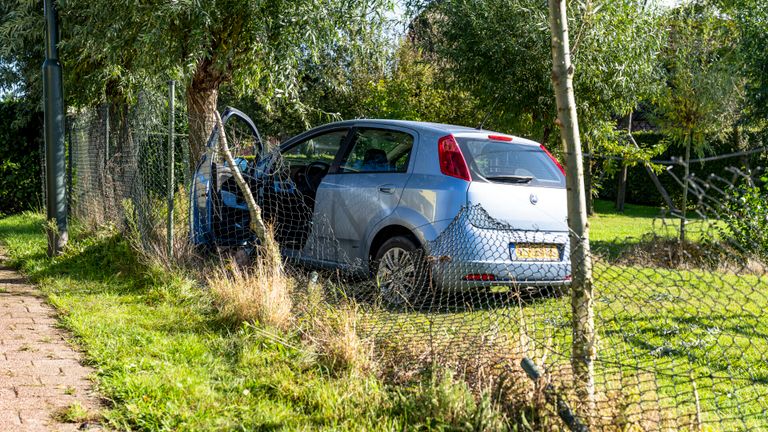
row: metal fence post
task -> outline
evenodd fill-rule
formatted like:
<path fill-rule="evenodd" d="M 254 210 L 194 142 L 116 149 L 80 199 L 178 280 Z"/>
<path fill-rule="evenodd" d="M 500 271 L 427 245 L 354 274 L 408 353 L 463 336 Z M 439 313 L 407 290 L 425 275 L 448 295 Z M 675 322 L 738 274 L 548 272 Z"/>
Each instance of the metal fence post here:
<path fill-rule="evenodd" d="M 169 80 L 169 114 L 168 147 L 168 165 L 167 204 L 168 208 L 167 213 L 167 254 L 170 259 L 173 254 L 173 241 L 174 197 L 174 189 L 175 184 L 174 177 L 175 153 L 174 132 L 175 108 L 174 104 L 175 100 L 175 81 Z"/>

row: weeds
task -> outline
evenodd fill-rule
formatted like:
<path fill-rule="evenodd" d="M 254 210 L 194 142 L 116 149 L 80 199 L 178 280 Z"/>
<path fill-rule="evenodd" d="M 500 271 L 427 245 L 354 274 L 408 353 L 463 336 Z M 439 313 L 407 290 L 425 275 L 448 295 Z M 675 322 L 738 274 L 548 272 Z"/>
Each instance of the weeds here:
<path fill-rule="evenodd" d="M 349 303 L 331 309 L 326 307 L 320 310 L 310 318 L 310 324 L 304 336 L 310 347 L 316 351 L 322 364 L 334 372 L 347 371 L 361 373 L 372 372 L 375 368 L 373 357 L 373 345 L 371 341 L 360 337 L 358 326 L 360 312 L 357 304 Z"/>
<path fill-rule="evenodd" d="M 100 414 L 91 411 L 84 407 L 79 402 L 75 402 L 55 412 L 52 416 L 54 420 L 64 423 L 79 423 L 100 422 L 102 418 Z"/>
<path fill-rule="evenodd" d="M 254 266 L 244 268 L 232 263 L 220 268 L 213 269 L 211 275 L 206 278 L 207 285 L 210 289 L 216 306 L 224 318 L 239 322 L 245 321 L 254 322 L 284 330 L 289 329 L 292 319 L 291 311 L 292 307 L 291 291 L 293 287 L 293 281 L 277 266 L 273 265 L 266 259 L 258 257 Z"/>
<path fill-rule="evenodd" d="M 485 432 L 509 430 L 509 423 L 505 416 L 487 394 L 477 399 L 470 390 L 465 381 L 456 378 L 453 372 L 447 369 L 438 371 L 426 382 L 400 393 L 399 408 L 416 416 L 414 420 L 418 427 L 430 430 L 478 431 Z"/>

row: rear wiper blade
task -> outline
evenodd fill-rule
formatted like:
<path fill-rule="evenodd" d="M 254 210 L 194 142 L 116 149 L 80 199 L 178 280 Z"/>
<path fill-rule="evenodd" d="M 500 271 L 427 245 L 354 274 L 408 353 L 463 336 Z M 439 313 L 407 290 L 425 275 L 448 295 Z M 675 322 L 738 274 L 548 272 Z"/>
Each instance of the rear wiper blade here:
<path fill-rule="evenodd" d="M 487 180 L 494 181 L 502 182 L 518 184 L 523 184 L 531 182 L 534 177 L 530 176 L 504 175 L 499 175 L 495 176 L 486 176 Z"/>

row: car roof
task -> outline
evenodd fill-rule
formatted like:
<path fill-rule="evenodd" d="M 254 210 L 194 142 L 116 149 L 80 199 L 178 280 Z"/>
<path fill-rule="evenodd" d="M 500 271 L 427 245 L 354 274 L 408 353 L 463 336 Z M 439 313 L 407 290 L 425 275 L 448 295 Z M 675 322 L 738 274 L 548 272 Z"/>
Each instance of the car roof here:
<path fill-rule="evenodd" d="M 330 123 L 319 127 L 320 128 L 347 127 L 359 125 L 370 125 L 391 126 L 408 128 L 420 131 L 425 131 L 465 136 L 479 134 L 494 134 L 510 136 L 514 138 L 516 143 L 521 144 L 540 145 L 537 143 L 528 139 L 508 134 L 483 129 L 479 129 L 463 126 L 440 123 L 416 121 L 387 119 L 363 119 L 348 120 Z"/>

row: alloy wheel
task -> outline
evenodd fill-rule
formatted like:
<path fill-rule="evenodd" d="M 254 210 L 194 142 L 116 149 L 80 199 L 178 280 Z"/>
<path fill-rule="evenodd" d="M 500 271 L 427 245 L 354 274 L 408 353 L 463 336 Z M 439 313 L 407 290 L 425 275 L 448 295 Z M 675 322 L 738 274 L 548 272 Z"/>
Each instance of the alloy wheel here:
<path fill-rule="evenodd" d="M 414 261 L 413 253 L 406 250 L 400 247 L 393 247 L 385 252 L 383 256 L 379 260 L 376 278 L 382 299 L 387 303 L 394 306 L 402 306 L 408 304 L 412 298 L 416 288 L 416 268 Z"/>

